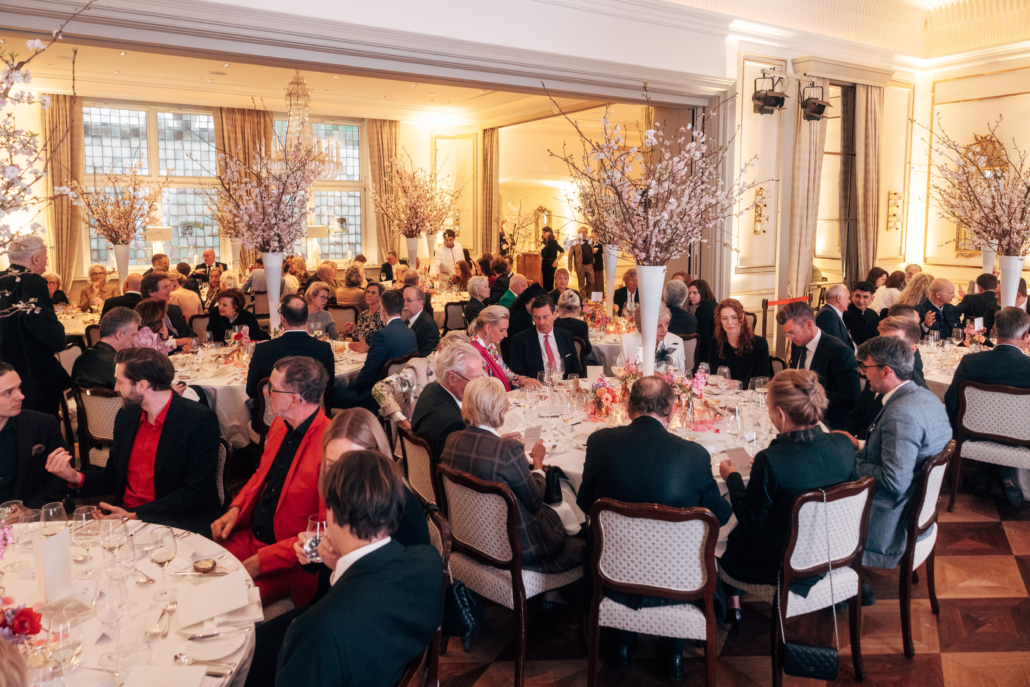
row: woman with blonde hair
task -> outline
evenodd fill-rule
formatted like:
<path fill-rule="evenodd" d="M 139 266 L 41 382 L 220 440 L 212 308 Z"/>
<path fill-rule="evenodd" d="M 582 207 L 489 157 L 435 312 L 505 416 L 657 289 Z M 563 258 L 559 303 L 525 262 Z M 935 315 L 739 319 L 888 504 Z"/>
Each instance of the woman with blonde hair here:
<path fill-rule="evenodd" d="M 918 306 L 929 297 L 930 286 L 934 279 L 933 275 L 921 272 L 915 275 L 908 283 L 895 302 L 912 306 Z"/>
<path fill-rule="evenodd" d="M 478 350 L 484 361 L 484 373 L 501 381 L 507 391 L 525 386 L 539 386 L 539 381 L 515 374 L 504 362 L 498 348 L 501 342 L 507 337 L 510 315 L 509 310 L 497 304 L 483 309 L 467 329 L 471 345 Z"/>
<path fill-rule="evenodd" d="M 80 290 L 79 309 L 85 312 L 99 300 L 100 305 L 109 298 L 121 295 L 121 291 L 117 282 L 108 283 L 108 271 L 102 264 L 94 264 L 89 267 L 88 276 L 90 283 Z"/>
<path fill-rule="evenodd" d="M 308 305 L 309 314 L 307 324 L 314 325 L 316 329 L 321 329 L 329 339 L 334 340 L 340 339 L 333 316 L 325 309 L 334 290 L 326 283 L 318 281 L 312 281 L 307 287 L 304 297 Z"/>
<path fill-rule="evenodd" d="M 685 352 L 683 340 L 678 336 L 669 332 L 669 325 L 671 321 L 671 312 L 665 305 L 661 305 L 659 309 L 655 357 L 655 371 L 664 371 L 667 364 L 672 363 L 681 371 L 685 371 Z M 620 353 L 615 363 L 619 366 L 623 366 L 629 363 L 635 363 L 642 358 L 641 309 L 637 308 L 633 313 L 637 331 L 625 334 L 622 338 Z"/>
<path fill-rule="evenodd" d="M 769 585 L 776 584 L 785 548 L 792 532 L 792 502 L 797 494 L 858 479 L 855 451 L 850 439 L 845 434 L 825 432 L 819 425 L 829 401 L 815 371 L 788 369 L 777 374 L 766 387 L 769 418 L 778 433 L 767 449 L 756 454 L 746 488 L 733 460 L 723 460 L 718 469 L 726 484 L 738 523 L 729 536 L 726 552 L 718 562 L 722 572 L 738 582 Z M 734 624 L 740 623 L 739 592 L 731 588 L 728 592 L 734 612 L 729 613 Z M 820 577 L 793 581 L 792 590 L 811 588 Z"/>
<path fill-rule="evenodd" d="M 291 261 L 290 272 L 298 281 L 298 293 L 306 293 L 309 281 L 309 277 L 306 265 L 306 259 L 302 256 L 294 256 Z"/>
<path fill-rule="evenodd" d="M 479 314 L 486 306 L 485 302 L 489 297 L 490 284 L 488 278 L 484 276 L 476 276 L 470 278 L 467 288 L 470 297 L 463 310 L 463 316 L 467 328 L 477 318 Z"/>

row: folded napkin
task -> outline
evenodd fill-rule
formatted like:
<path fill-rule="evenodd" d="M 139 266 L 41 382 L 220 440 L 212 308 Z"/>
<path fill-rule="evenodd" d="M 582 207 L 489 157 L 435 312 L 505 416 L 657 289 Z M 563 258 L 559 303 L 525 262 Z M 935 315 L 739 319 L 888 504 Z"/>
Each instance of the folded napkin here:
<path fill-rule="evenodd" d="M 225 614 L 248 605 L 250 601 L 247 585 L 248 576 L 242 568 L 223 577 L 215 578 L 193 588 L 190 593 L 179 598 L 179 614 L 180 626 L 185 627 Z"/>

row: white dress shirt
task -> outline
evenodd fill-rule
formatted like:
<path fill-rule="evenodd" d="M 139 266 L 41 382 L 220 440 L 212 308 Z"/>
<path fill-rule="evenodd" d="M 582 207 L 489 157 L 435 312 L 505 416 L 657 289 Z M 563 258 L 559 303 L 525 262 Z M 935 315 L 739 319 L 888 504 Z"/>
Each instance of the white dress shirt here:
<path fill-rule="evenodd" d="M 439 246 L 436 251 L 430 271 L 432 275 L 443 274 L 454 276 L 456 272 L 455 264 L 464 260 L 464 252 L 460 243 L 455 241 L 453 247 L 449 248 L 444 245 Z"/>
<path fill-rule="evenodd" d="M 550 373 L 550 367 L 547 354 L 547 348 L 545 345 L 545 336 L 548 336 L 547 340 L 553 354 L 554 359 L 563 363 L 562 357 L 557 348 L 553 327 L 551 331 L 546 335 L 538 331 L 538 340 L 540 347 L 544 367 L 546 372 Z"/>
<path fill-rule="evenodd" d="M 816 327 L 816 333 L 812 340 L 808 342 L 808 343 L 805 347 L 808 351 L 805 360 L 803 369 L 810 370 L 811 364 L 815 354 L 816 349 L 822 336 L 822 330 Z"/>
<path fill-rule="evenodd" d="M 408 324 L 409 330 L 418 318 L 424 311 L 425 310 L 421 310 L 413 316 L 409 318 Z"/>
<path fill-rule="evenodd" d="M 340 558 L 330 579 L 330 584 L 335 585 L 336 583 L 352 565 L 365 556 L 388 544 L 392 538 L 388 536 L 383 539 L 355 550 Z"/>

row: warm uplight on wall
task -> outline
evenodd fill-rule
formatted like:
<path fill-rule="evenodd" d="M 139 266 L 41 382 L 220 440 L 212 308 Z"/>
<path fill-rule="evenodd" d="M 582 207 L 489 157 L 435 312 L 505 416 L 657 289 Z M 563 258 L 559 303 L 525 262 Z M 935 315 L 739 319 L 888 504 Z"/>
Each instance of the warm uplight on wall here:
<path fill-rule="evenodd" d="M 762 235 L 767 233 L 768 217 L 767 192 L 764 187 L 758 186 L 755 190 L 754 223 L 754 235 Z"/>
<path fill-rule="evenodd" d="M 888 191 L 887 228 L 888 231 L 901 231 L 903 222 L 902 215 L 903 200 L 901 191 Z"/>

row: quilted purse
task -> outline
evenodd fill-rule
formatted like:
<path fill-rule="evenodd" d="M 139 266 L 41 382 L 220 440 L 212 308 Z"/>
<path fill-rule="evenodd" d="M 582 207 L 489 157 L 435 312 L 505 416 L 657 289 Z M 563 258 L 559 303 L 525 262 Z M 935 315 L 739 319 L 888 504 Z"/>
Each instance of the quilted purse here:
<path fill-rule="evenodd" d="M 545 485 L 543 497 L 543 501 L 546 505 L 555 506 L 561 503 L 563 499 L 561 484 L 561 479 L 568 481 L 568 477 L 560 467 L 556 466 L 547 466 L 545 473 Z"/>
<path fill-rule="evenodd" d="M 836 612 L 833 613 L 834 623 L 835 647 L 827 647 L 788 642 L 784 633 L 778 597 L 777 602 L 777 616 L 779 620 L 781 634 L 784 638 L 784 649 L 783 670 L 786 675 L 828 681 L 835 681 L 838 675 L 839 641 L 836 617 Z M 828 520 L 827 516 L 826 529 L 828 562 L 832 560 L 829 537 Z M 835 598 L 833 588 L 832 564 L 829 564 L 830 570 L 831 604 Z M 826 492 L 820 488 L 825 506 L 826 503 Z"/>
<path fill-rule="evenodd" d="M 442 634 L 446 637 L 455 636 L 460 638 L 466 653 L 470 652 L 472 643 L 480 628 L 483 613 L 481 598 L 461 581 L 455 581 L 449 568 L 445 571 L 449 580 L 444 597 L 444 614 L 442 626 Z M 436 504 L 428 504 L 425 508 L 427 513 L 440 510 Z"/>

